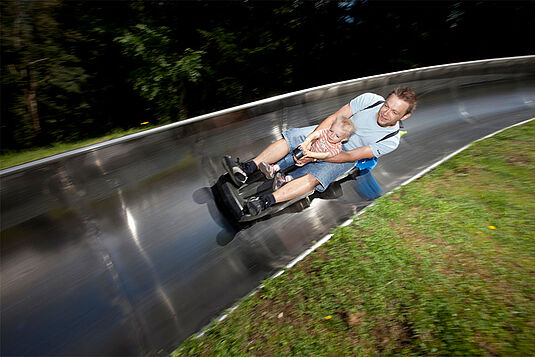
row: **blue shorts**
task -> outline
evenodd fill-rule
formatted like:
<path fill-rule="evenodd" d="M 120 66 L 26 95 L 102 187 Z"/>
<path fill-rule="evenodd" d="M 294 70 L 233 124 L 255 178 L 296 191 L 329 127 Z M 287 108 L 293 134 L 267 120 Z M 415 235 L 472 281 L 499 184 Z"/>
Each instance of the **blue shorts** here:
<path fill-rule="evenodd" d="M 315 189 L 320 192 L 325 191 L 330 184 L 338 178 L 350 170 L 355 164 L 355 162 L 333 163 L 322 161 L 312 162 L 287 173 L 294 178 L 297 178 L 309 174 L 316 178 L 319 183 Z M 307 127 L 291 129 L 282 133 L 282 134 L 288 145 L 290 152 L 297 148 L 317 126 L 309 126 Z"/>

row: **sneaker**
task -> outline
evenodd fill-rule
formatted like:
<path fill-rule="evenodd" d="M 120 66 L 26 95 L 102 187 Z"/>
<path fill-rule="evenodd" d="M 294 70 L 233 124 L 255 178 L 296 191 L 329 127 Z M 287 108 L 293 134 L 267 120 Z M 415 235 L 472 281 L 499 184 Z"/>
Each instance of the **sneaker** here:
<path fill-rule="evenodd" d="M 246 201 L 248 210 L 251 215 L 255 216 L 259 214 L 265 209 L 267 205 L 266 204 L 260 197 L 253 197 Z"/>
<path fill-rule="evenodd" d="M 279 189 L 288 182 L 283 174 L 279 172 L 277 172 L 274 178 L 272 186 L 272 190 L 275 191 Z"/>
<path fill-rule="evenodd" d="M 268 179 L 273 179 L 275 175 L 275 172 L 273 166 L 265 162 L 261 162 L 258 167 L 261 172 L 263 173 L 267 180 Z"/>
<path fill-rule="evenodd" d="M 222 162 L 223 166 L 228 173 L 231 179 L 236 186 L 239 187 L 244 184 L 248 177 L 242 167 L 243 164 L 239 162 L 239 158 L 234 162 L 231 156 L 224 156 Z"/>

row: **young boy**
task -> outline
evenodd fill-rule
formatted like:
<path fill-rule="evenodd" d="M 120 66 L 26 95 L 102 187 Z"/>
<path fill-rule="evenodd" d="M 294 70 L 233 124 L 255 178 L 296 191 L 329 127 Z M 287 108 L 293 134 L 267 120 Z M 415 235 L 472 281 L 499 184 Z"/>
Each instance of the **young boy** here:
<path fill-rule="evenodd" d="M 333 123 L 330 128 L 316 131 L 309 135 L 298 147 L 303 151 L 303 157 L 312 158 L 316 160 L 322 160 L 336 155 L 342 151 L 342 141 L 347 141 L 354 131 L 354 125 L 349 118 L 342 117 L 338 117 Z M 293 152 L 288 155 L 275 164 L 271 165 L 265 162 L 261 162 L 258 168 L 264 174 L 267 179 L 274 179 L 273 186 L 273 191 L 277 190 L 285 184 L 294 178 L 290 175 L 284 175 L 281 173 L 295 164 Z"/>

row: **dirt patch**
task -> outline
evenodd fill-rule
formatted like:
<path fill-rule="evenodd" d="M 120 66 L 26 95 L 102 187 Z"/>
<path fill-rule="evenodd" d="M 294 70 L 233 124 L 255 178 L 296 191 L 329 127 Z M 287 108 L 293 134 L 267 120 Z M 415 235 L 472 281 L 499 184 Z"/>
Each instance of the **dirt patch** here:
<path fill-rule="evenodd" d="M 508 163 L 513 164 L 527 165 L 531 163 L 532 161 L 530 158 L 524 155 L 520 154 L 516 155 L 507 157 L 505 161 Z"/>
<path fill-rule="evenodd" d="M 487 355 L 492 357 L 496 356 L 500 356 L 499 349 L 495 344 L 490 343 L 487 341 L 481 336 L 477 334 L 476 333 L 475 340 L 476 342 L 478 346 L 479 346 L 489 354 Z"/>
<path fill-rule="evenodd" d="M 301 261 L 298 269 L 301 270 L 307 274 L 311 274 L 315 275 L 321 271 L 321 265 L 316 262 L 324 262 L 328 261 L 331 257 L 328 253 L 328 251 L 325 247 L 321 247 L 311 254 L 308 258 Z M 289 272 L 292 273 L 294 272 Z"/>
<path fill-rule="evenodd" d="M 412 331 L 409 325 L 401 321 L 386 319 L 377 320 L 377 323 L 372 330 L 372 334 L 375 338 L 377 351 L 383 351 L 387 349 L 392 350 L 401 349 L 411 341 Z"/>
<path fill-rule="evenodd" d="M 342 319 L 346 322 L 349 328 L 357 328 L 361 326 L 364 318 L 366 316 L 365 312 L 361 311 L 353 312 L 349 311 L 340 311 L 338 313 Z"/>
<path fill-rule="evenodd" d="M 392 200 L 399 202 L 401 202 L 402 201 L 404 196 L 407 194 L 406 190 L 401 189 L 400 191 L 396 192 L 392 195 L 390 196 Z"/>

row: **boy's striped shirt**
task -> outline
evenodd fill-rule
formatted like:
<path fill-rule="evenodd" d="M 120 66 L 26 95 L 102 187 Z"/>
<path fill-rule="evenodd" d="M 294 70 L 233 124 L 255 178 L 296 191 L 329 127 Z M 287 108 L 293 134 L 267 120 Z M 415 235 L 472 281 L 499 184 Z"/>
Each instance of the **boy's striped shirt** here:
<path fill-rule="evenodd" d="M 327 133 L 329 129 L 324 129 L 319 132 L 319 136 L 320 135 L 318 139 L 312 143 L 311 147 L 311 151 L 318 152 L 327 152 L 331 155 L 329 157 L 335 156 L 342 151 L 342 142 L 336 143 L 331 143 L 328 139 Z"/>

